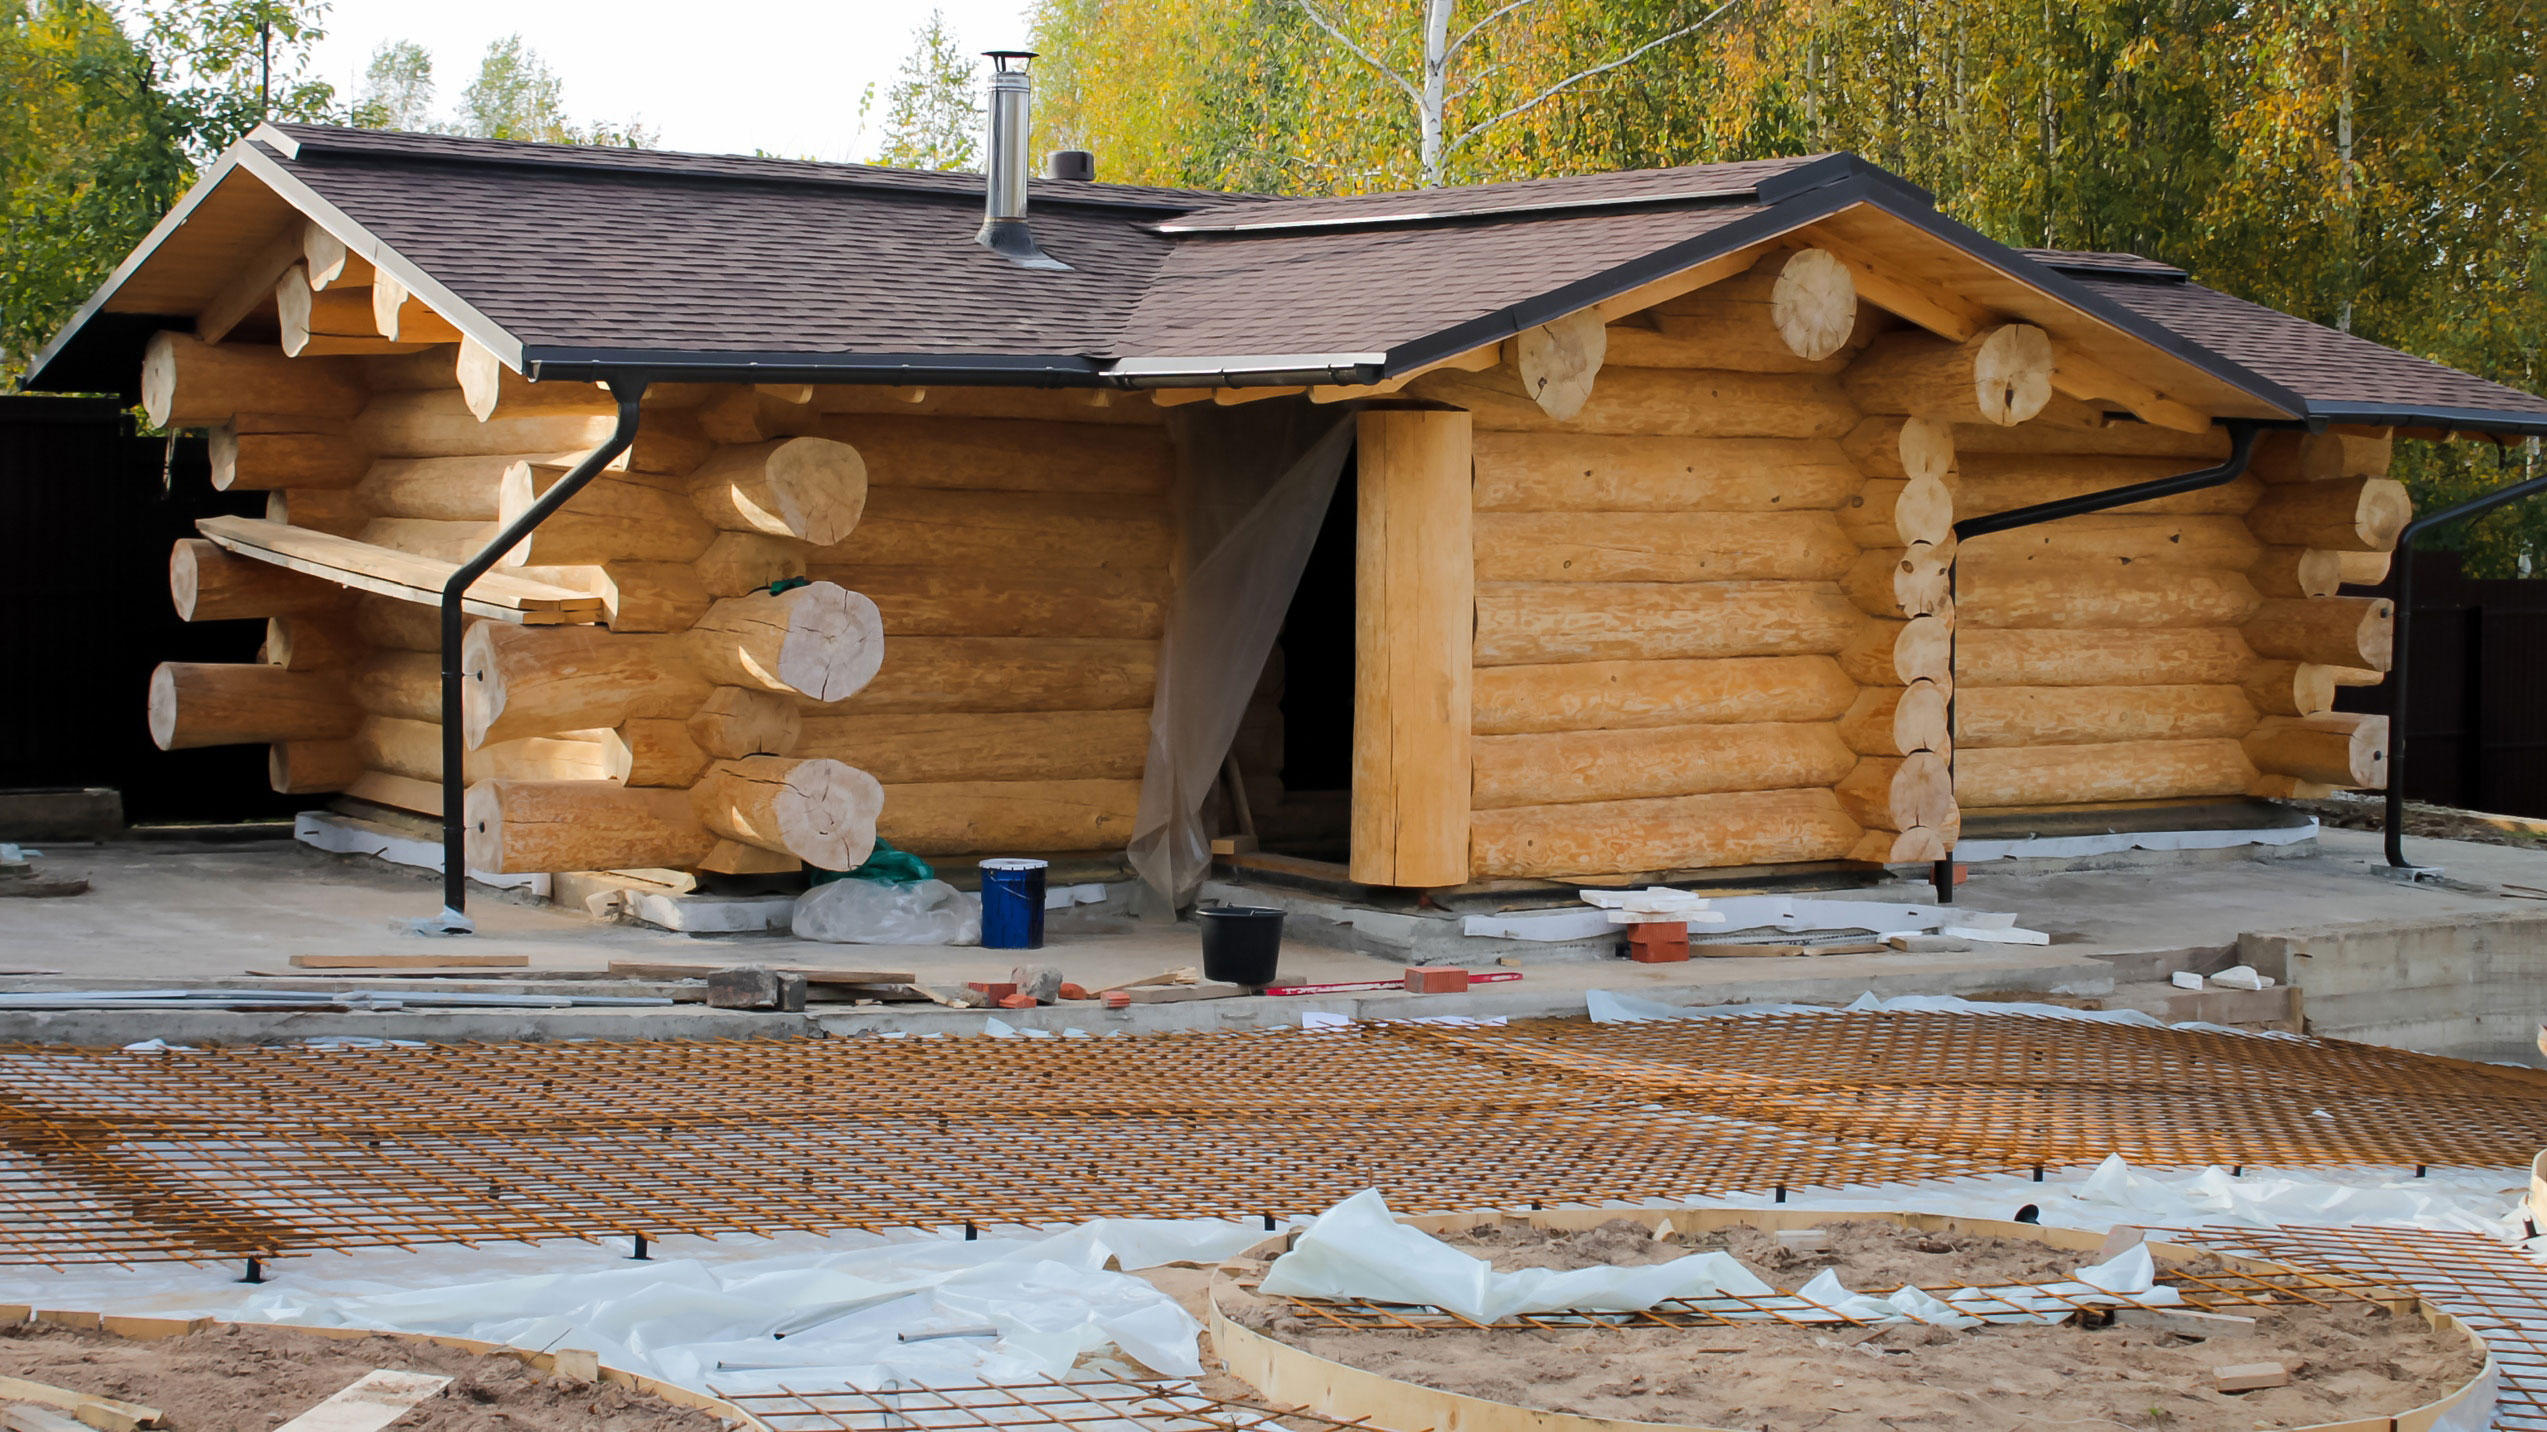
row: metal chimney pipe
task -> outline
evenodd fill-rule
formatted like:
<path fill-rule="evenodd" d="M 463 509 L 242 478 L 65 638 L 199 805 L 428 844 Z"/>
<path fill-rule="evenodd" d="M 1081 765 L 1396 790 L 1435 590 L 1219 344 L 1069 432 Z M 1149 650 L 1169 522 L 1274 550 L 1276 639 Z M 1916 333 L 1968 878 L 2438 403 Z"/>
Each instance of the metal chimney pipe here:
<path fill-rule="evenodd" d="M 1036 57 L 1034 52 L 997 50 L 984 53 L 992 62 L 988 108 L 989 129 L 986 162 L 986 216 L 977 241 L 1022 266 L 1061 269 L 1069 267 L 1042 254 L 1027 223 L 1031 93 L 1027 65 Z"/>

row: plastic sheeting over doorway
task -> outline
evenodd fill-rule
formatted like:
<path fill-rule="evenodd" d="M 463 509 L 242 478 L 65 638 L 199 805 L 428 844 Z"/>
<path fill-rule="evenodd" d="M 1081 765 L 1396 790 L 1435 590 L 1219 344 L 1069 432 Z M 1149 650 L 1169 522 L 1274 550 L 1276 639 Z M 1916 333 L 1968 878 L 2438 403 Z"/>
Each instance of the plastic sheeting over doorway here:
<path fill-rule="evenodd" d="M 1353 411 L 1286 397 L 1227 408 L 1191 404 L 1170 418 L 1179 457 L 1176 494 L 1182 535 L 1178 586 L 1160 649 L 1141 799 L 1128 856 L 1149 889 L 1171 906 L 1189 904 L 1210 866 L 1209 836 L 1200 815 L 1268 659 L 1328 508 L 1354 437 Z"/>

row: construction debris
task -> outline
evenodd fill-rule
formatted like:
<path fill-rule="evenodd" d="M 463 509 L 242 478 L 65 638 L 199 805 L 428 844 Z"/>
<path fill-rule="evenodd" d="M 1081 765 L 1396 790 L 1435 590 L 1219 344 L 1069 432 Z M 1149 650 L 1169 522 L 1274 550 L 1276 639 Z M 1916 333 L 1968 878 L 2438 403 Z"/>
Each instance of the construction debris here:
<path fill-rule="evenodd" d="M 707 1003 L 711 1008 L 801 1012 L 806 1006 L 807 982 L 801 973 L 775 970 L 764 966 L 745 965 L 723 968 L 709 975 L 707 982 Z"/>
<path fill-rule="evenodd" d="M 314 1407 L 276 1428 L 274 1432 L 378 1432 L 451 1384 L 451 1377 L 384 1369 L 373 1371 Z"/>
<path fill-rule="evenodd" d="M 2214 1370 L 2214 1386 L 2221 1393 L 2234 1393 L 2288 1386 L 2292 1378 L 2286 1366 L 2276 1361 L 2221 1366 Z"/>
<path fill-rule="evenodd" d="M 25 1403 L 66 1412 L 97 1432 L 132 1432 L 141 1428 L 157 1428 L 166 1424 L 163 1413 L 157 1408 L 15 1377 L 0 1376 L 0 1401 Z"/>

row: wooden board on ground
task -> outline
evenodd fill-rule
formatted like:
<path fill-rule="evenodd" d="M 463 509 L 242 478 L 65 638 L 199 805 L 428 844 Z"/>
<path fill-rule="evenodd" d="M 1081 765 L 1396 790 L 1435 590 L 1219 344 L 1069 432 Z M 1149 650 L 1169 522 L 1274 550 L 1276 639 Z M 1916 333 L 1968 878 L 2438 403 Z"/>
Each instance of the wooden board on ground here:
<path fill-rule="evenodd" d="M 290 524 L 235 516 L 199 518 L 198 531 L 224 550 L 367 592 L 429 606 L 439 606 L 443 586 L 458 569 L 458 564 Z M 473 584 L 462 603 L 471 614 L 527 625 L 595 623 L 604 619 L 604 604 L 599 596 L 493 571 Z"/>
<path fill-rule="evenodd" d="M 1776 957 L 1873 953 L 1883 952 L 1888 948 L 1883 942 L 1870 940 L 1817 944 L 1793 943 L 1734 944 L 1728 943 L 1692 943 L 1689 948 L 1692 957 Z"/>
<path fill-rule="evenodd" d="M 767 966 L 777 973 L 802 975 L 809 985 L 856 985 L 909 986 L 915 984 L 918 976 L 912 971 L 870 971 L 799 965 Z M 703 979 L 719 970 L 750 962 L 734 961 L 712 964 L 704 963 L 629 961 L 613 960 L 608 967 L 609 974 L 632 979 L 655 980 Z"/>
<path fill-rule="evenodd" d="M 520 968 L 529 966 L 529 956 L 518 954 L 393 954 L 389 955 L 292 955 L 287 963 L 298 969 L 341 970 L 379 969 L 384 970 L 490 968 Z"/>
<path fill-rule="evenodd" d="M 1192 985 L 1200 979 L 1199 969 L 1192 967 L 1182 967 L 1103 987 L 1091 993 L 1099 996 L 1118 991 L 1130 991 L 1146 987 L 1173 985 Z"/>
<path fill-rule="evenodd" d="M 90 1428 L 68 1416 L 29 1404 L 0 1407 L 0 1427 L 10 1432 L 93 1432 Z"/>
<path fill-rule="evenodd" d="M 130 1432 L 139 1428 L 155 1428 L 164 1425 L 164 1415 L 156 1408 L 14 1377 L 0 1376 L 0 1402 L 21 1402 L 64 1411 L 101 1432 Z"/>
<path fill-rule="evenodd" d="M 369 1374 L 277 1428 L 274 1432 L 378 1432 L 427 1399 L 438 1394 L 454 1380 L 447 1376 L 383 1369 Z"/>
<path fill-rule="evenodd" d="M 1190 984 L 1139 985 L 1120 990 L 1133 1004 L 1168 1003 L 1242 996 L 1251 992 L 1246 986 L 1210 981 L 1200 981 Z"/>

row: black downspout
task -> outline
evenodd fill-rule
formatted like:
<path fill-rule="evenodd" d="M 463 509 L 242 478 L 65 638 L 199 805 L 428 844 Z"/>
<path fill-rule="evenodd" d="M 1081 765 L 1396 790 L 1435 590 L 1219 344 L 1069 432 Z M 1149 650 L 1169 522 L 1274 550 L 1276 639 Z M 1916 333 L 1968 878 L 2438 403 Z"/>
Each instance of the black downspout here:
<path fill-rule="evenodd" d="M 2538 477 L 2480 496 L 2411 521 L 2400 533 L 2393 557 L 2395 580 L 2392 598 L 2392 655 L 2386 683 L 2390 693 L 2383 828 L 2386 860 L 2392 869 L 2413 869 L 2403 854 L 2404 797 L 2402 769 L 2409 691 L 2407 680 L 2412 630 L 2414 549 L 2417 537 L 2424 531 L 2446 525 L 2547 490 L 2547 477 Z"/>
<path fill-rule="evenodd" d="M 443 812 L 444 911 L 430 927 L 434 933 L 455 934 L 473 932 L 466 915 L 465 800 L 462 651 L 464 627 L 463 598 L 468 589 L 632 443 L 639 423 L 639 404 L 648 384 L 644 376 L 610 375 L 602 379 L 617 402 L 616 423 L 606 442 L 585 457 L 487 545 L 456 570 L 441 593 L 441 796 Z"/>
<path fill-rule="evenodd" d="M 2232 419 L 2223 421 L 2232 439 L 2232 452 L 2222 464 L 2192 472 L 1962 520 L 1953 527 L 1958 552 L 1947 568 L 1949 596 L 1956 592 L 1961 544 L 1972 538 L 2223 485 L 2243 475 L 2249 464 L 2259 425 L 2253 421 Z M 1953 850 L 1931 868 L 1937 904 L 1953 903 Z M 1947 712 L 1948 765 L 1952 772 L 1955 699 L 1950 693 Z"/>

